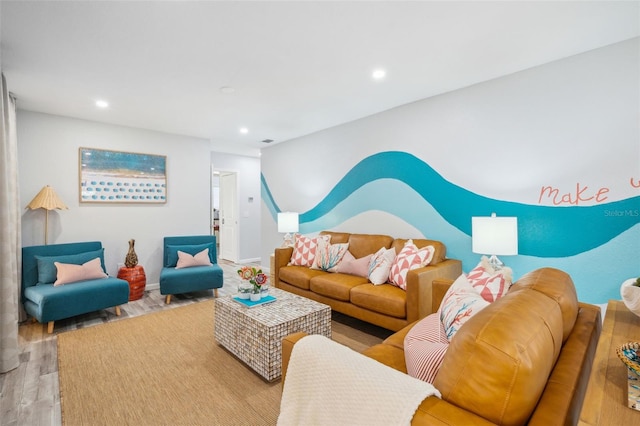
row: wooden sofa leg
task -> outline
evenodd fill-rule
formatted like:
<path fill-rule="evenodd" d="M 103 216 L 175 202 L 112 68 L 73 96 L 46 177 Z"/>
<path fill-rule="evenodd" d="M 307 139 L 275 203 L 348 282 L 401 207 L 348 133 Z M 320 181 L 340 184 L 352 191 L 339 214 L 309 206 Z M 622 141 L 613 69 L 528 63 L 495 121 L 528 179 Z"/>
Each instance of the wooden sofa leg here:
<path fill-rule="evenodd" d="M 218 298 L 218 289 L 216 289 L 218 288 L 214 289 L 214 297 L 217 298 Z"/>
<path fill-rule="evenodd" d="M 120 306 L 116 306 L 115 309 L 116 316 L 120 316 L 121 314 Z"/>
<path fill-rule="evenodd" d="M 167 295 L 165 299 L 165 304 L 170 304 L 171 299 L 171 295 Z"/>
<path fill-rule="evenodd" d="M 52 334 L 54 327 L 54 321 L 49 321 L 47 327 L 47 332 L 48 334 Z"/>

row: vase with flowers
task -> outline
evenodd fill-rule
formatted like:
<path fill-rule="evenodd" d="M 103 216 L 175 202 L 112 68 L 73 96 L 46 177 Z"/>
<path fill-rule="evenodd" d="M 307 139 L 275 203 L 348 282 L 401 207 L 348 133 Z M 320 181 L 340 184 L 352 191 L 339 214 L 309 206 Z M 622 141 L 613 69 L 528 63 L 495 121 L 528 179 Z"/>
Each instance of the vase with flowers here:
<path fill-rule="evenodd" d="M 267 284 L 268 277 L 261 270 L 254 267 L 244 266 L 236 272 L 240 275 L 242 281 L 239 289 L 240 297 L 248 298 L 242 294 L 247 294 L 251 301 L 257 301 L 261 299 L 262 295 L 261 289 Z M 251 286 L 247 286 L 248 283 Z"/>

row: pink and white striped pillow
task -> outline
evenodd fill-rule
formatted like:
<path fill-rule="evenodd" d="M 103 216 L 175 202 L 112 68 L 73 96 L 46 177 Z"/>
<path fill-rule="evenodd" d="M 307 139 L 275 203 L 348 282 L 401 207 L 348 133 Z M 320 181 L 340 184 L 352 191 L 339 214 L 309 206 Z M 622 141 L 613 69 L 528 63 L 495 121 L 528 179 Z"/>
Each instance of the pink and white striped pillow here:
<path fill-rule="evenodd" d="M 438 313 L 433 313 L 424 318 L 414 325 L 404 338 L 404 351 L 408 375 L 430 383 L 433 383 L 437 374 L 449 345 L 449 341 L 446 336 L 445 331 Z"/>

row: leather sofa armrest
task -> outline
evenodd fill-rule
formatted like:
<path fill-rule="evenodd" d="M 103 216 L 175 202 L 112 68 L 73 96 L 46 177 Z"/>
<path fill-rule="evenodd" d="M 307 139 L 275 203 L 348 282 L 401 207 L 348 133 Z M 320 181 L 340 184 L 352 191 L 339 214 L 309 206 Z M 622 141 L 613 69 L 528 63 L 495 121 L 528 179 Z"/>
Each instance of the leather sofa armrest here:
<path fill-rule="evenodd" d="M 495 425 L 487 420 L 466 410 L 434 396 L 430 396 L 424 400 L 417 409 L 411 422 L 411 426 L 435 426 L 439 425 L 443 426 L 456 425 L 472 425 L 476 426 Z"/>
<path fill-rule="evenodd" d="M 432 284 L 435 279 L 444 279 L 455 280 L 462 272 L 462 261 L 454 259 L 446 259 L 438 264 L 415 269 L 408 272 L 406 289 L 407 295 L 407 321 L 411 323 L 423 318 L 434 312 L 432 305 Z"/>
<path fill-rule="evenodd" d="M 282 341 L 282 358 L 282 385 L 284 386 L 285 377 L 292 351 L 294 346 L 299 340 L 308 334 L 304 332 L 297 332 L 292 334 L 285 336 Z"/>
<path fill-rule="evenodd" d="M 435 312 L 439 309 L 441 303 L 446 293 L 455 280 L 449 279 L 435 279 L 432 284 L 432 311 Z"/>
<path fill-rule="evenodd" d="M 279 272 L 280 268 L 286 266 L 289 262 L 291 258 L 293 251 L 293 247 L 280 247 L 275 249 L 274 253 L 273 276 L 273 284 L 277 289 L 279 282 Z"/>

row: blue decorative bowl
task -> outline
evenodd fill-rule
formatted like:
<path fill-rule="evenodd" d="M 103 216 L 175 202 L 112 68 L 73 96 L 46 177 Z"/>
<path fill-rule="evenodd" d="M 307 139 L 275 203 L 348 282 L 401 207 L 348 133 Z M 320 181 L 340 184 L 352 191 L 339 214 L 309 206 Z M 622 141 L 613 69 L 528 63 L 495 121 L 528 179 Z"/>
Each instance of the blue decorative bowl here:
<path fill-rule="evenodd" d="M 636 342 L 628 342 L 615 349 L 618 356 L 627 367 L 628 369 L 633 371 L 635 374 L 640 376 L 640 343 Z"/>

